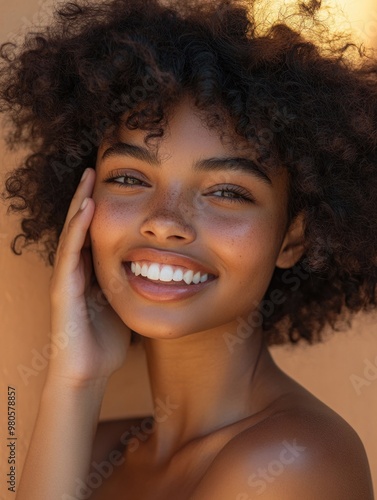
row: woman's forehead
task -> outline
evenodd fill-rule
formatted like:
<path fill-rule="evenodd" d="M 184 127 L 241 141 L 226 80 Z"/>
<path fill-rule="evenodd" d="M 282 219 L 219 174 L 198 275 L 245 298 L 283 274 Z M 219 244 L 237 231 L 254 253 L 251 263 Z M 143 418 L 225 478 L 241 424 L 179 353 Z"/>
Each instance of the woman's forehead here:
<path fill-rule="evenodd" d="M 218 110 L 221 117 L 221 126 L 210 126 L 207 121 L 208 116 L 212 116 L 213 110 L 202 110 L 196 107 L 193 99 L 185 95 L 181 100 L 168 110 L 166 114 L 166 120 L 163 126 L 159 127 L 163 132 L 162 136 L 152 136 L 150 130 L 144 130 L 140 128 L 130 128 L 127 124 L 128 114 L 123 115 L 118 126 L 112 128 L 110 132 L 105 137 L 100 147 L 100 152 L 111 145 L 122 142 L 130 143 L 145 147 L 158 156 L 177 153 L 181 150 L 187 150 L 193 155 L 202 153 L 210 156 L 211 154 L 238 155 L 251 158 L 255 161 L 260 162 L 260 154 L 255 144 L 236 133 L 234 122 L 220 106 Z"/>

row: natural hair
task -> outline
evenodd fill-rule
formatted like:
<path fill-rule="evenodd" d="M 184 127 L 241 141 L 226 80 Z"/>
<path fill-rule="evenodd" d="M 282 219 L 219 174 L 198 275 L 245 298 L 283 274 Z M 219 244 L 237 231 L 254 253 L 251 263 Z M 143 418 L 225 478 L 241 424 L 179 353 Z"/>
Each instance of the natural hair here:
<path fill-rule="evenodd" d="M 232 124 L 233 139 L 251 146 L 255 160 L 267 168 L 287 168 L 290 180 L 287 213 L 290 223 L 300 214 L 305 214 L 305 254 L 292 269 L 276 269 L 262 303 L 263 326 L 269 344 L 319 340 L 326 325 L 337 331 L 340 320 L 350 321 L 351 313 L 376 307 L 377 190 L 377 62 L 372 52 L 342 36 L 331 32 L 319 18 L 320 0 L 297 5 L 296 16 L 279 17 L 268 26 L 256 14 L 257 2 L 242 0 L 121 0 L 87 2 L 82 1 L 60 4 L 50 25 L 29 33 L 21 43 L 6 43 L 1 46 L 0 87 L 0 111 L 7 112 L 9 129 L 6 141 L 10 147 L 28 146 L 30 153 L 19 167 L 7 175 L 4 198 L 11 201 L 8 211 L 24 213 L 21 223 L 22 232 L 12 242 L 12 250 L 19 255 L 18 244 L 42 243 L 44 260 L 52 265 L 67 211 L 83 170 L 94 165 L 99 143 L 121 126 L 148 131 L 147 139 L 162 138 L 169 112 L 185 93 L 192 95 L 208 126 L 223 134 L 224 124 Z M 296 26 L 289 25 L 294 17 Z"/>

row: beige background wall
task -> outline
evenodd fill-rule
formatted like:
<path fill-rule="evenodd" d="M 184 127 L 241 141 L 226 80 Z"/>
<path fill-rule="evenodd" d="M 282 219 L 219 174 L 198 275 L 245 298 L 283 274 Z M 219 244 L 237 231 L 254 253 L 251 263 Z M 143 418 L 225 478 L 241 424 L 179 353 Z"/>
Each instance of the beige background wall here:
<path fill-rule="evenodd" d="M 51 272 L 33 252 L 25 252 L 22 257 L 16 257 L 9 249 L 10 241 L 18 229 L 16 217 L 5 216 L 5 207 L 0 204 L 0 443 L 0 500 L 15 497 L 7 491 L 7 446 L 6 399 L 8 386 L 16 387 L 17 394 L 17 475 L 20 475 L 38 406 L 39 396 L 44 383 L 48 354 L 49 314 L 48 283 Z M 377 357 L 377 315 L 364 315 L 355 321 L 352 331 L 341 333 L 319 346 L 294 348 L 274 348 L 273 355 L 283 369 L 346 419 L 356 430 L 365 444 L 374 478 L 374 487 L 377 492 Z M 130 415 L 145 415 L 152 407 L 142 349 L 133 347 L 127 367 L 114 375 L 108 388 L 102 410 L 101 418 L 114 418 Z M 48 3 L 34 0 L 0 0 L 0 41 L 12 39 L 20 28 L 24 29 L 41 19 L 45 19 L 48 12 Z M 377 39 L 377 7 L 367 0 L 349 3 L 355 26 L 361 36 Z M 5 172 L 16 166 L 16 156 L 5 151 L 4 145 L 0 142 L 0 168 L 1 182 Z"/>

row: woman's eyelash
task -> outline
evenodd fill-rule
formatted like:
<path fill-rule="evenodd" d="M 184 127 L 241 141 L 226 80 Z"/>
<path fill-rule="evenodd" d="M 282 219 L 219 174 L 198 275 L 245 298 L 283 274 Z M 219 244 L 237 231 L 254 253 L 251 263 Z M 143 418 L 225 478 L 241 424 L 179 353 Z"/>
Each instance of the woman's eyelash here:
<path fill-rule="evenodd" d="M 227 193 L 231 193 L 237 195 L 237 197 L 221 196 L 219 197 L 226 199 L 230 201 L 239 202 L 253 202 L 253 200 L 250 195 L 247 191 L 239 187 L 235 186 L 226 186 L 228 187 L 223 187 L 218 189 L 212 193 L 216 192 Z"/>

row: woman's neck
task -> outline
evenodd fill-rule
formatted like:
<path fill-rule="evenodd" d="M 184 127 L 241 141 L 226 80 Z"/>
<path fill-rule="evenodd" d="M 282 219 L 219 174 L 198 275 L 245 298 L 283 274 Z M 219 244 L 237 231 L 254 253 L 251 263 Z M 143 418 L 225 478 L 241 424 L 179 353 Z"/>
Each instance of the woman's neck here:
<path fill-rule="evenodd" d="M 237 342 L 231 349 L 224 337 L 224 331 L 230 332 L 228 324 L 227 328 L 215 329 L 171 340 L 143 338 L 145 348 L 153 401 L 160 404 L 155 406 L 154 416 L 155 424 L 147 444 L 153 449 L 153 461 L 163 462 L 192 440 L 207 435 L 215 430 L 243 419 L 261 410 L 266 402 L 266 395 L 259 380 L 266 377 L 266 373 L 276 368 L 263 340 L 262 332 L 254 332 L 250 337 Z"/>

